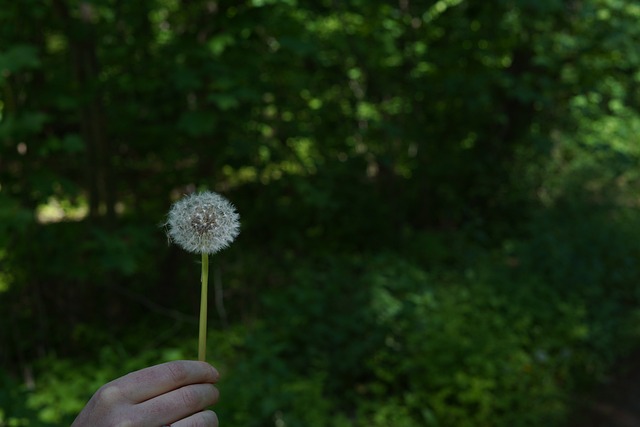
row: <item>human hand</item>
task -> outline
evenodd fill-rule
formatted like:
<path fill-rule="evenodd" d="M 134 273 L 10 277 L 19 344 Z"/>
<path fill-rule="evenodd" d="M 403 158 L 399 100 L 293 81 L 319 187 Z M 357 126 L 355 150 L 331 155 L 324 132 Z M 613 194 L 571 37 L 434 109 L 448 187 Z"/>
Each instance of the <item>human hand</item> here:
<path fill-rule="evenodd" d="M 218 427 L 218 421 L 215 413 L 204 409 L 218 401 L 219 392 L 213 385 L 219 378 L 219 374 L 209 363 L 183 360 L 170 362 L 154 366 L 130 373 L 106 384 L 97 391 L 70 427 L 159 427 L 169 425 L 173 427 Z"/>

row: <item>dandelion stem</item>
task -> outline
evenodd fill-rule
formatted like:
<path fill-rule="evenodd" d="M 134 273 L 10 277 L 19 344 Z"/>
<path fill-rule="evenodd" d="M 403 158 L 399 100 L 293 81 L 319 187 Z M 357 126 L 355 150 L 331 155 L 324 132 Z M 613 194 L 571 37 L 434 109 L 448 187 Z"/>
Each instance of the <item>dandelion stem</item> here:
<path fill-rule="evenodd" d="M 198 355 L 198 361 L 205 361 L 206 355 L 207 322 L 207 316 L 208 272 L 209 268 L 208 257 L 208 253 L 202 253 L 202 262 L 201 285 L 201 300 L 200 311 L 199 332 Z"/>

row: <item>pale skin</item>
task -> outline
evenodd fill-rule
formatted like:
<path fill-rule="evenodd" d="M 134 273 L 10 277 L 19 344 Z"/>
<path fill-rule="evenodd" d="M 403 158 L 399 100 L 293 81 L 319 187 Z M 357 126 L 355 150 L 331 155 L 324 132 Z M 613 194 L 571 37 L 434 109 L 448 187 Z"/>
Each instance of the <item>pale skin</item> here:
<path fill-rule="evenodd" d="M 182 360 L 165 363 L 133 372 L 108 383 L 101 387 L 92 397 L 73 423 L 71 427 L 158 427 L 170 425 L 174 427 L 218 427 L 218 421 L 215 413 L 205 408 L 217 402 L 219 394 L 214 384 L 219 380 L 219 372 L 206 362 Z"/>

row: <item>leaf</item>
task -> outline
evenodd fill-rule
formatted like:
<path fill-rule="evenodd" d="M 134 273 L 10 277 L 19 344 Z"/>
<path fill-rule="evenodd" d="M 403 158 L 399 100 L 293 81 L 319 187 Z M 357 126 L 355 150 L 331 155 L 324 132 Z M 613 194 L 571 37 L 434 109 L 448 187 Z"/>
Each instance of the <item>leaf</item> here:
<path fill-rule="evenodd" d="M 179 120 L 177 126 L 189 135 L 193 137 L 208 134 L 214 129 L 214 117 L 211 112 L 199 111 L 189 112 L 183 114 Z"/>
<path fill-rule="evenodd" d="M 23 44 L 25 45 L 16 45 L 4 52 L 0 53 L 0 77 L 26 69 L 34 69 L 39 67 L 41 63 L 35 46 Z"/>

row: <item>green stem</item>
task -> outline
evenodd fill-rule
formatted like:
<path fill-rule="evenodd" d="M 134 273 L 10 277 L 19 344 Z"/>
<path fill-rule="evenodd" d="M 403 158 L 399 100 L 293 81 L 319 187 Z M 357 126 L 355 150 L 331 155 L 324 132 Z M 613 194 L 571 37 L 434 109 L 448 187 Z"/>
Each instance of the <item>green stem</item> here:
<path fill-rule="evenodd" d="M 205 361 L 206 355 L 207 322 L 207 310 L 208 272 L 209 268 L 208 263 L 208 253 L 202 253 L 202 263 L 201 286 L 201 298 L 200 313 L 199 332 L 198 355 L 198 361 Z"/>

